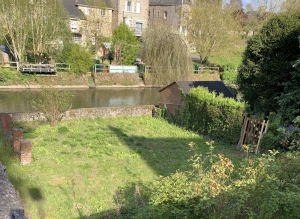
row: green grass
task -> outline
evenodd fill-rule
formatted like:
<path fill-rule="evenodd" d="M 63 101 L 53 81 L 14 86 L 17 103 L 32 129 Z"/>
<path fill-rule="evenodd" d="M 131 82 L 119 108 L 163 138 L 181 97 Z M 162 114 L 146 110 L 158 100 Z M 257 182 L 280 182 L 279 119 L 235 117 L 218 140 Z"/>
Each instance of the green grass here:
<path fill-rule="evenodd" d="M 113 215 L 118 215 L 126 205 L 142 206 L 147 200 L 148 195 L 160 176 L 167 176 L 179 170 L 183 171 L 189 169 L 188 159 L 195 153 L 207 154 L 208 150 L 205 139 L 193 133 L 181 129 L 163 120 L 146 117 L 121 117 L 117 118 L 62 121 L 57 127 L 51 127 L 46 124 L 33 126 L 29 123 L 22 124 L 25 130 L 25 138 L 30 137 L 33 145 L 32 156 L 32 164 L 21 166 L 16 156 L 6 147 L 0 146 L 0 159 L 7 167 L 7 171 L 11 181 L 20 193 L 28 218 L 32 219 L 49 218 L 81 218 L 109 218 Z M 219 143 L 215 143 L 215 153 L 221 153 L 237 162 L 241 159 L 242 155 L 234 150 L 232 146 Z M 189 142 L 194 142 L 194 147 L 190 149 Z"/>

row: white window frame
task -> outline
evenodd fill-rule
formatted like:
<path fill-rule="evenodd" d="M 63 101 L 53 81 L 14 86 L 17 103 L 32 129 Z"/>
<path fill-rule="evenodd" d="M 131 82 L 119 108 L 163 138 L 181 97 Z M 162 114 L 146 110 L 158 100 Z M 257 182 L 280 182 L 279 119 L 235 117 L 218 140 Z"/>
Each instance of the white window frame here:
<path fill-rule="evenodd" d="M 140 2 L 136 2 L 136 13 L 140 14 L 141 12 L 141 3 Z"/>
<path fill-rule="evenodd" d="M 125 1 L 125 11 L 128 12 L 133 12 L 134 2 L 130 1 Z"/>
<path fill-rule="evenodd" d="M 85 8 L 85 13 L 86 15 L 90 15 L 90 8 L 86 7 Z"/>
<path fill-rule="evenodd" d="M 164 15 L 163 18 L 166 19 L 167 19 L 167 11 L 164 11 Z"/>
<path fill-rule="evenodd" d="M 106 10 L 104 9 L 100 9 L 100 12 L 101 16 L 106 16 Z"/>

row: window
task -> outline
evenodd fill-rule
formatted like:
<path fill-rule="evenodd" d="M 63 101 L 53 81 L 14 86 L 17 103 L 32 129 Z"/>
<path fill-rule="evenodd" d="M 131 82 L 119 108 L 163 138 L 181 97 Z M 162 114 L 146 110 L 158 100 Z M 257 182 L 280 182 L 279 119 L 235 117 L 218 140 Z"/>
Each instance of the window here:
<path fill-rule="evenodd" d="M 159 17 L 160 13 L 161 12 L 157 11 L 157 17 Z"/>
<path fill-rule="evenodd" d="M 133 2 L 129 1 L 125 1 L 125 4 L 126 12 L 132 12 L 133 6 Z"/>
<path fill-rule="evenodd" d="M 87 7 L 85 7 L 85 14 L 88 15 L 90 14 L 90 9 Z"/>
<path fill-rule="evenodd" d="M 73 41 L 77 42 L 80 41 L 81 41 L 81 34 L 79 34 L 75 33 L 73 36 Z"/>
<path fill-rule="evenodd" d="M 136 22 L 136 25 L 135 32 L 140 35 L 142 33 L 143 27 L 143 23 L 141 22 Z"/>
<path fill-rule="evenodd" d="M 149 9 L 148 14 L 148 19 L 150 19 L 150 18 L 151 13 Z"/>
<path fill-rule="evenodd" d="M 167 19 L 167 12 L 165 10 L 164 15 L 164 19 Z"/>
<path fill-rule="evenodd" d="M 72 32 L 77 31 L 78 27 L 77 21 L 75 20 L 71 20 L 71 30 Z"/>
<path fill-rule="evenodd" d="M 106 10 L 105 9 L 101 9 L 101 16 L 105 16 L 106 14 Z"/>
<path fill-rule="evenodd" d="M 100 30 L 100 22 L 97 22 L 96 25 L 96 29 L 99 30 Z"/>
<path fill-rule="evenodd" d="M 141 13 L 141 3 L 137 2 L 136 5 L 136 13 Z"/>
<path fill-rule="evenodd" d="M 131 27 L 131 19 L 127 18 L 125 18 L 125 24 L 129 27 Z"/>

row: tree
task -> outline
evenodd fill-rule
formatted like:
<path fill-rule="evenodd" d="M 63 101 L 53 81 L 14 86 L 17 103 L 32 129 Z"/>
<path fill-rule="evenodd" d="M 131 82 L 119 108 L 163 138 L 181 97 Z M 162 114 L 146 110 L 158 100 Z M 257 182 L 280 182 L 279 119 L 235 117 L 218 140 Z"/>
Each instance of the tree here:
<path fill-rule="evenodd" d="M 70 64 L 71 66 L 71 71 L 78 75 L 83 74 L 89 71 L 91 71 L 90 70 L 94 63 L 92 58 L 90 54 L 83 48 L 76 44 L 70 44 L 69 46 L 64 48 L 63 54 L 61 58 L 62 60 Z"/>
<path fill-rule="evenodd" d="M 291 79 L 285 83 L 284 84 L 284 91 L 278 99 L 278 103 L 280 107 L 279 112 L 284 122 L 288 124 L 291 124 L 294 119 L 298 116 L 300 116 L 300 95 L 299 91 L 300 71 L 300 56 L 297 61 L 293 64 L 294 70 L 290 73 Z"/>
<path fill-rule="evenodd" d="M 228 49 L 232 49 L 240 37 L 238 33 L 239 29 L 239 25 L 236 21 L 232 15 L 233 11 L 231 7 L 222 6 L 218 0 L 213 0 L 209 1 L 203 0 L 197 0 L 191 7 L 191 11 L 187 22 L 188 24 L 188 38 L 200 56 L 200 62 L 203 64 L 207 62 L 209 57 L 223 52 Z"/>
<path fill-rule="evenodd" d="M 299 12 L 300 8 L 300 0 L 286 0 L 286 2 L 285 0 L 281 6 L 281 11 L 285 12 L 296 11 L 298 10 Z"/>
<path fill-rule="evenodd" d="M 114 56 L 114 61 L 116 65 L 130 65 L 135 61 L 138 51 L 138 41 L 135 35 L 134 34 L 125 23 L 122 23 L 114 30 L 112 40 L 112 45 Z"/>
<path fill-rule="evenodd" d="M 101 44 L 102 43 L 109 40 L 109 37 L 111 37 L 112 28 L 111 23 L 112 25 L 112 22 L 109 10 L 106 10 L 106 5 L 104 1 L 105 0 L 86 0 L 87 4 L 89 8 L 89 13 L 85 15 L 85 20 L 84 25 L 87 27 L 85 31 L 87 38 L 91 43 L 91 47 L 95 55 L 95 58 L 97 58 L 98 51 L 100 50 Z"/>
<path fill-rule="evenodd" d="M 300 50 L 298 46 L 298 38 L 300 34 L 300 24 L 299 20 L 300 12 L 296 13 L 285 13 L 279 14 L 271 18 L 267 22 L 262 28 L 259 33 L 255 35 L 248 41 L 246 49 L 244 53 L 242 64 L 239 69 L 237 82 L 240 90 L 243 95 L 245 100 L 250 104 L 252 111 L 266 113 L 277 112 L 279 108 L 276 98 L 279 97 L 284 90 L 284 83 L 291 79 L 292 63 L 300 56 Z"/>
<path fill-rule="evenodd" d="M 1 34 L 4 42 L 9 48 L 16 62 L 17 61 L 22 61 L 24 57 L 23 57 L 25 49 L 28 39 L 29 17 L 30 16 L 26 16 L 30 10 L 29 7 L 29 0 L 2 0 L 0 3 L 0 26 Z"/>
<path fill-rule="evenodd" d="M 142 38 L 142 42 L 141 46 L 140 55 L 142 59 L 147 65 L 151 66 L 155 80 L 151 83 L 158 84 L 168 84 L 176 80 L 187 80 L 190 66 L 191 66 L 191 61 L 189 55 L 189 49 L 187 45 L 180 35 L 170 26 L 160 25 L 155 26 L 155 27 L 147 29 L 145 33 Z"/>
<path fill-rule="evenodd" d="M 44 54 L 51 55 L 61 49 L 63 43 L 68 37 L 70 32 L 67 21 L 67 16 L 62 6 L 61 1 L 57 0 L 11 0 L 2 0 L 0 4 L 0 17 L 1 19 L 0 26 L 2 37 L 9 48 L 13 56 L 16 61 L 25 61 L 25 51 L 28 50 L 32 51 L 37 57 L 37 62 L 41 62 Z"/>

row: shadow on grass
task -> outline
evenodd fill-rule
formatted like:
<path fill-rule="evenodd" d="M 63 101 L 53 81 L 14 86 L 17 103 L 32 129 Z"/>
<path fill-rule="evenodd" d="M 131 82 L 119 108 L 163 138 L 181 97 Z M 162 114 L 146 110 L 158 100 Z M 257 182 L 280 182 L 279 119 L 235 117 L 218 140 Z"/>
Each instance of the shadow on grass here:
<path fill-rule="evenodd" d="M 115 136 L 118 136 L 120 142 L 127 146 L 132 152 L 132 154 L 138 154 L 157 175 L 164 176 L 168 176 L 174 173 L 178 170 L 181 171 L 185 171 L 190 169 L 190 164 L 187 160 L 193 155 L 199 153 L 204 154 L 208 153 L 209 147 L 205 144 L 206 140 L 200 137 L 194 136 L 190 138 L 174 137 L 176 138 L 159 138 L 155 137 L 151 138 L 147 138 L 142 136 L 132 135 L 127 135 L 122 129 L 111 126 L 109 128 Z M 144 219 L 149 218 L 150 219 L 157 218 L 152 213 L 157 210 L 149 202 L 150 195 L 152 191 L 150 187 L 139 181 L 139 182 L 128 182 L 125 187 L 119 188 L 115 191 L 114 196 L 115 208 L 108 211 L 105 211 L 90 215 L 82 215 L 81 213 L 77 219 L 94 218 L 105 218 L 109 219 L 118 218 L 123 219 L 140 218 Z M 130 172 L 131 175 L 136 174 Z M 217 148 L 221 150 L 223 148 Z"/>

